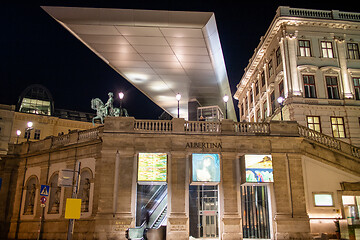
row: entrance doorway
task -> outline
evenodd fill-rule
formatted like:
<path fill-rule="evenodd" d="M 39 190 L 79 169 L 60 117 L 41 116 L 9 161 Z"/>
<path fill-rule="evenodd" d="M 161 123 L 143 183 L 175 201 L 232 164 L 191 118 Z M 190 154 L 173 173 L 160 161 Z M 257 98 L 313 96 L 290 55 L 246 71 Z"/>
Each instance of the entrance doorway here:
<path fill-rule="evenodd" d="M 241 195 L 242 215 L 243 237 L 245 239 L 271 239 L 271 228 L 269 219 L 270 213 L 269 199 L 268 186 L 254 186 L 242 185 L 241 188 Z"/>
<path fill-rule="evenodd" d="M 189 200 L 190 230 L 190 236 L 194 238 L 219 238 L 218 213 L 218 186 L 194 185 L 189 187 Z"/>

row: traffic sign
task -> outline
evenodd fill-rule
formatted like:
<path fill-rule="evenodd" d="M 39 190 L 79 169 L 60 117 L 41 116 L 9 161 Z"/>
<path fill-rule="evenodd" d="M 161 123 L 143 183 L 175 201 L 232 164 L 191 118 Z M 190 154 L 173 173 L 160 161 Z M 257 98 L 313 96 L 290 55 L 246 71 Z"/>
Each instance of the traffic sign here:
<path fill-rule="evenodd" d="M 67 198 L 66 202 L 65 213 L 65 219 L 79 219 L 81 215 L 81 199 Z"/>
<path fill-rule="evenodd" d="M 44 196 L 43 195 L 40 199 L 40 202 L 43 204 L 45 204 L 47 200 L 48 199 Z"/>
<path fill-rule="evenodd" d="M 49 186 L 47 185 L 41 185 L 40 192 L 40 196 L 48 196 L 49 194 Z"/>

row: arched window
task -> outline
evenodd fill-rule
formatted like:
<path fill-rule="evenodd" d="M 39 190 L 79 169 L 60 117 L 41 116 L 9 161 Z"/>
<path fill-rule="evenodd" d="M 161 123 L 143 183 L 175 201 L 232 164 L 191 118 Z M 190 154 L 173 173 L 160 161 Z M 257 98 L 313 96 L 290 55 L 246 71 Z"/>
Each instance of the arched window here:
<path fill-rule="evenodd" d="M 26 194 L 25 196 L 24 213 L 22 214 L 27 215 L 32 215 L 34 214 L 34 210 L 36 193 L 38 182 L 38 180 L 36 176 L 30 176 L 25 185 Z"/>
<path fill-rule="evenodd" d="M 80 198 L 82 199 L 81 208 L 81 212 L 89 212 L 90 193 L 90 189 L 92 180 L 92 173 L 90 169 L 86 168 L 81 171 L 80 181 L 80 185 L 78 198 Z"/>
<path fill-rule="evenodd" d="M 35 114 L 48 115 L 52 115 L 54 110 L 54 103 L 51 94 L 47 88 L 43 86 L 38 84 L 34 84 L 27 87 L 20 95 L 16 110 L 20 112 L 31 113 Z"/>
<path fill-rule="evenodd" d="M 48 204 L 49 204 L 48 210 L 48 214 L 57 214 L 59 213 L 61 197 L 61 188 L 62 187 L 58 186 L 58 178 L 59 174 L 58 173 L 54 173 L 49 182 L 50 188 L 50 193 L 49 200 Z"/>

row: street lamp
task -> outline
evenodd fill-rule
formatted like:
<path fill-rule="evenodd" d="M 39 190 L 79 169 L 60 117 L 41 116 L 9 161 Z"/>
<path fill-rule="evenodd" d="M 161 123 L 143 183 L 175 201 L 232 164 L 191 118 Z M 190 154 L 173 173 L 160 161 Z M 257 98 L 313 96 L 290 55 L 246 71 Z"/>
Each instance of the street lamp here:
<path fill-rule="evenodd" d="M 27 123 L 26 134 L 27 132 L 27 141 L 29 141 L 30 135 L 30 133 L 33 128 L 33 121 L 32 123 L 31 121 Z"/>
<path fill-rule="evenodd" d="M 119 93 L 120 103 L 120 110 L 122 107 L 122 100 L 124 97 L 124 93 L 122 92 Z"/>
<path fill-rule="evenodd" d="M 283 120 L 283 114 L 282 110 L 284 101 L 285 101 L 284 97 L 280 96 L 277 100 L 277 101 L 280 105 L 281 119 L 282 122 Z"/>
<path fill-rule="evenodd" d="M 179 117 L 179 103 L 181 98 L 181 94 L 179 93 L 176 94 L 176 99 L 178 102 L 178 119 Z"/>
<path fill-rule="evenodd" d="M 17 143 L 18 145 L 18 141 L 20 134 L 21 136 L 21 131 L 19 130 L 16 131 L 17 137 L 16 145 Z"/>
<path fill-rule="evenodd" d="M 226 95 L 223 97 L 223 101 L 225 102 L 225 119 L 227 119 L 227 103 L 229 99 L 229 97 L 230 96 Z"/>

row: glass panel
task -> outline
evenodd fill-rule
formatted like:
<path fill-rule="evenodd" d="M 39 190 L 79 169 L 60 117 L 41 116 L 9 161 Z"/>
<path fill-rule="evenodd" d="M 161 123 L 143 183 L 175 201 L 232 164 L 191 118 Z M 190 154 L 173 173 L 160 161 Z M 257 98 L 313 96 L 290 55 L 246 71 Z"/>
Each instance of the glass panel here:
<path fill-rule="evenodd" d="M 332 194 L 314 194 L 314 200 L 315 206 L 333 206 L 333 199 Z"/>
<path fill-rule="evenodd" d="M 242 214 L 243 236 L 244 238 L 259 239 L 270 239 L 269 205 L 268 198 L 269 198 L 267 188 L 266 186 L 242 186 L 241 188 L 242 202 L 241 200 L 242 208 Z"/>
<path fill-rule="evenodd" d="M 194 238 L 216 238 L 219 236 L 218 223 L 218 186 L 190 185 L 189 190 L 189 217 L 190 225 L 189 223 L 190 232 L 190 236 Z"/>

